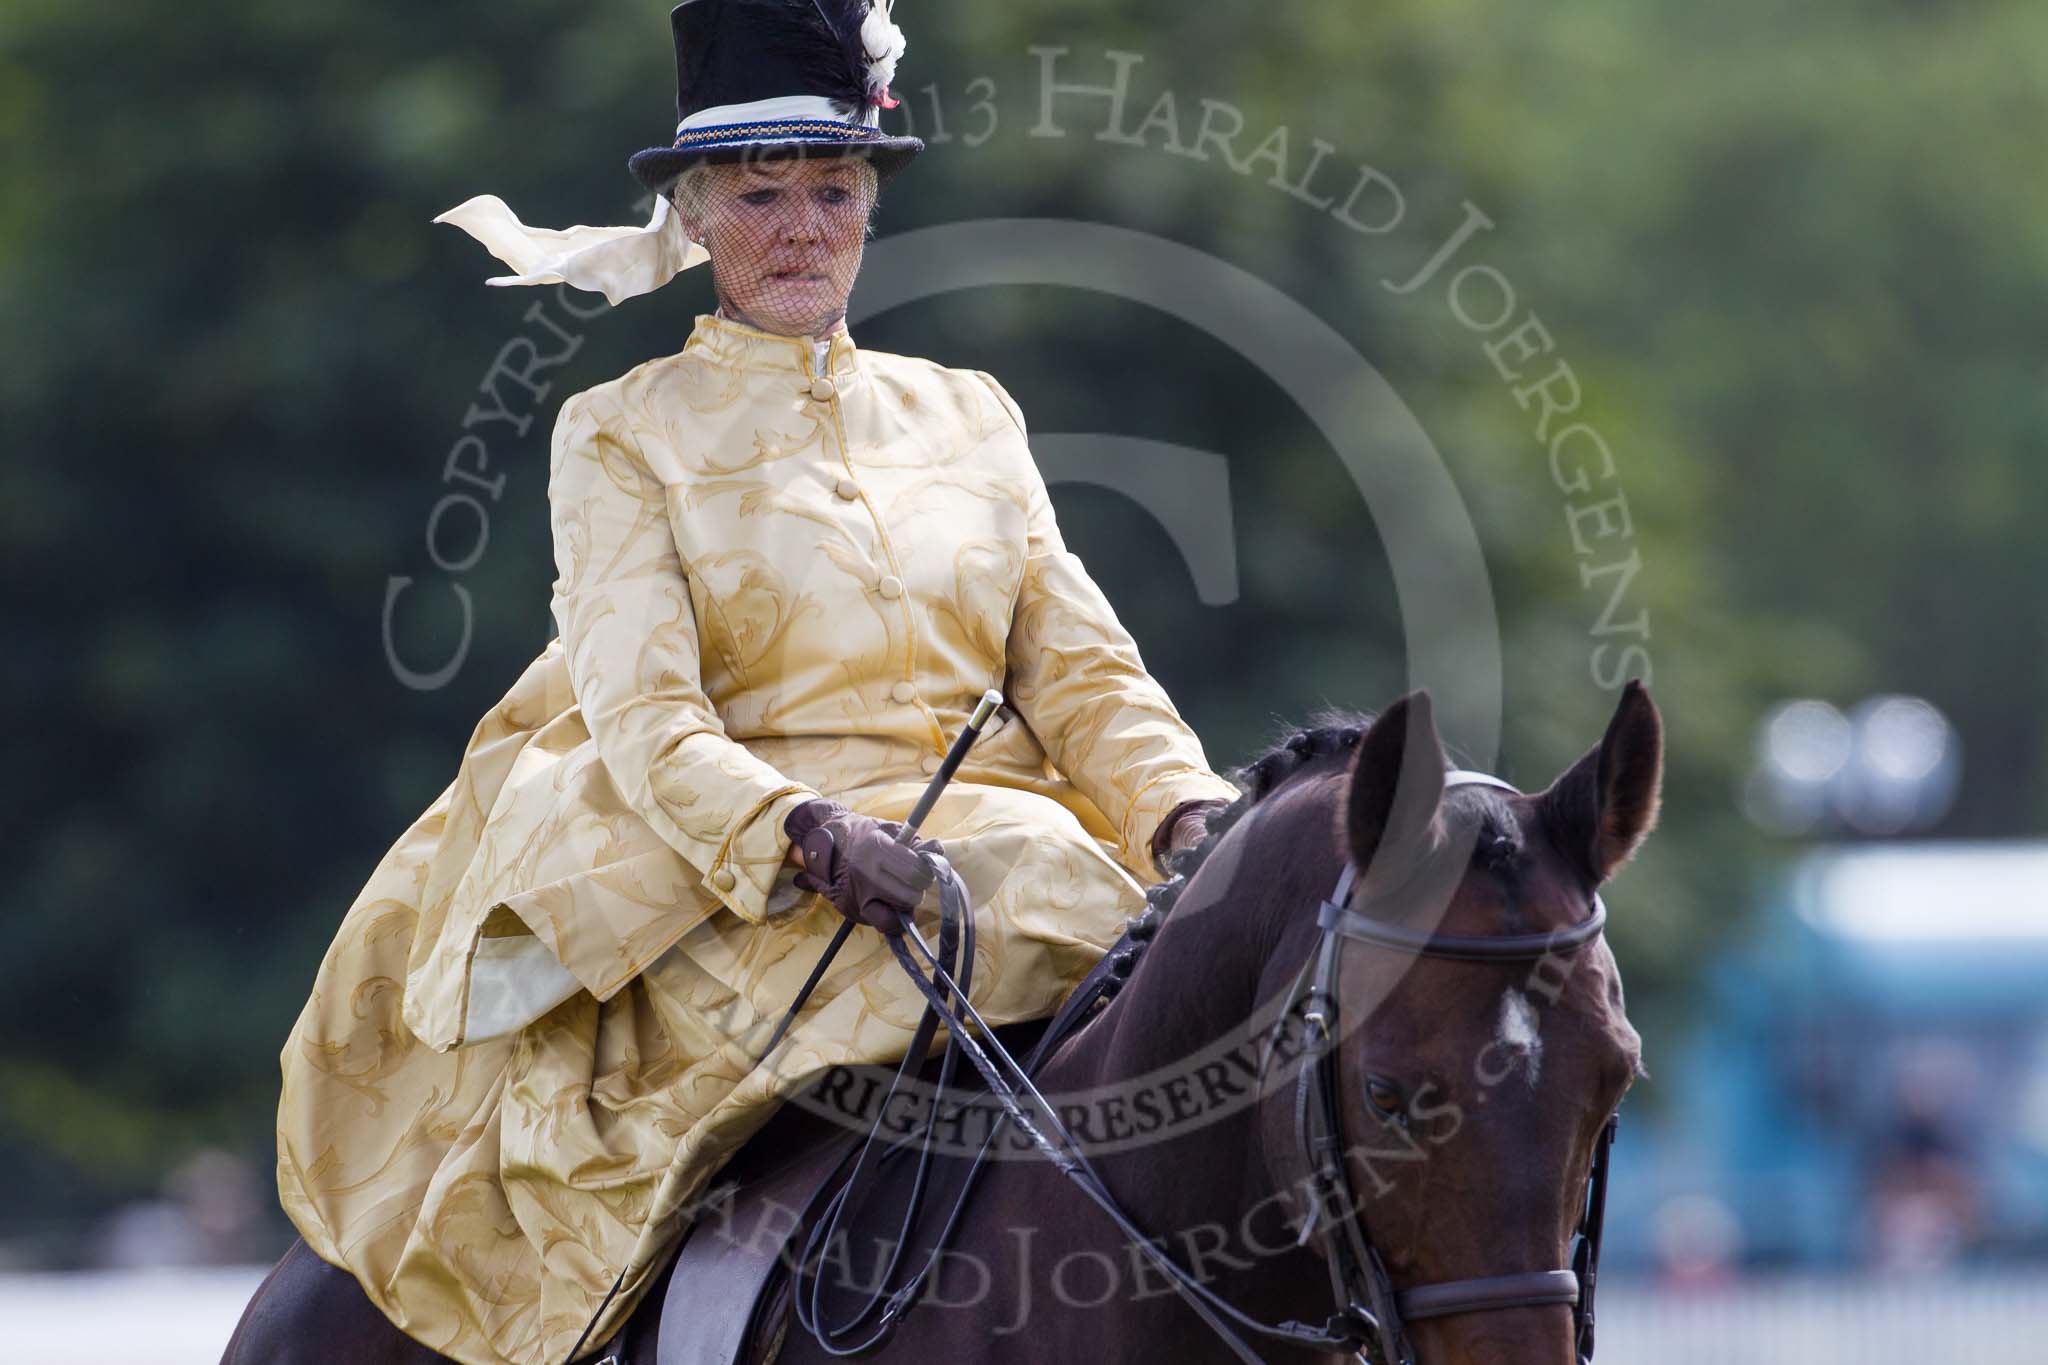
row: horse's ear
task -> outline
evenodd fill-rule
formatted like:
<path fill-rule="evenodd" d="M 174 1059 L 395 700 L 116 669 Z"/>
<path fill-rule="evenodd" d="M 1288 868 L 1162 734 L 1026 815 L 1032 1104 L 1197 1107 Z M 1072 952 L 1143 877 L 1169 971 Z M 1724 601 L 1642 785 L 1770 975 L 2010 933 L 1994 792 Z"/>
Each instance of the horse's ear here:
<path fill-rule="evenodd" d="M 1595 886 L 1603 882 L 1631 856 L 1656 823 L 1660 803 L 1663 741 L 1660 714 L 1640 680 L 1629 681 L 1602 740 L 1555 781 L 1540 797 L 1562 849 L 1581 864 Z"/>
<path fill-rule="evenodd" d="M 1361 739 L 1351 771 L 1346 807 L 1346 831 L 1351 857 L 1362 878 L 1384 883 L 1399 879 L 1442 845 L 1445 836 L 1439 810 L 1444 792 L 1444 758 L 1428 692 L 1416 690 L 1397 700 L 1379 715 Z"/>

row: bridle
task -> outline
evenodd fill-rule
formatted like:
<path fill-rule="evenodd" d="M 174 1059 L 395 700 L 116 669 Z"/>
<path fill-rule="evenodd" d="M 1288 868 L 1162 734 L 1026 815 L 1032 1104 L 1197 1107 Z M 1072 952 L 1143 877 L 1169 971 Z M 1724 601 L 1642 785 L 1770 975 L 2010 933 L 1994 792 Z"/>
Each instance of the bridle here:
<path fill-rule="evenodd" d="M 1570 1269 L 1523 1272 L 1433 1283 L 1398 1292 L 1369 1237 L 1344 1156 L 1340 1080 L 1333 1058 L 1339 1036 L 1339 965 L 1346 940 L 1412 956 L 1481 963 L 1525 962 L 1574 951 L 1602 935 L 1607 913 L 1596 892 L 1589 918 L 1554 932 L 1495 936 L 1440 935 L 1409 930 L 1350 908 L 1357 878 L 1355 865 L 1347 858 L 1332 896 L 1321 904 L 1313 980 L 1304 997 L 1297 986 L 1274 1029 L 1278 1032 L 1301 1000 L 1307 1042 L 1295 1089 L 1294 1120 L 1296 1143 L 1308 1166 L 1311 1198 L 1300 1240 L 1317 1239 L 1330 1272 L 1332 1292 L 1377 1365 L 1414 1365 L 1403 1324 L 1410 1320 L 1519 1307 L 1570 1304 L 1573 1310 L 1575 1350 L 1581 1365 L 1590 1365 L 1594 1351 L 1594 1299 L 1611 1148 L 1618 1120 L 1610 1115 L 1597 1139 Z M 1510 784 L 1488 774 L 1455 769 L 1445 775 L 1444 786 L 1483 785 L 1520 793 Z M 1329 1220 L 1321 1215 L 1331 1202 L 1349 1216 Z"/>
<path fill-rule="evenodd" d="M 892 952 L 928 1001 L 917 1039 L 890 1089 L 891 1097 L 927 1053 L 932 1026 L 943 1022 L 949 1035 L 941 1080 L 949 1082 L 958 1052 L 966 1053 L 1001 1108 L 923 1266 L 891 1292 L 896 1255 L 869 1299 L 846 1321 L 828 1325 L 813 1272 L 881 1135 L 879 1118 L 844 1184 L 836 1189 L 797 1262 L 796 1310 L 800 1323 L 833 1355 L 865 1353 L 881 1343 L 926 1287 L 1005 1118 L 1014 1123 L 1038 1150 L 1097 1204 L 1244 1365 L 1262 1364 L 1240 1332 L 1275 1339 L 1299 1348 L 1346 1351 L 1377 1365 L 1415 1365 L 1403 1326 L 1408 1320 L 1528 1306 L 1571 1304 L 1579 1365 L 1593 1359 L 1593 1307 L 1614 1117 L 1609 1117 L 1597 1141 L 1570 1268 L 1447 1281 L 1397 1292 L 1365 1229 L 1343 1153 L 1339 1077 L 1333 1058 L 1338 1030 L 1338 966 L 1346 940 L 1413 955 L 1472 962 L 1532 961 L 1577 949 L 1601 935 L 1606 915 L 1596 894 L 1589 919 L 1553 933 L 1466 937 L 1417 933 L 1350 909 L 1357 869 L 1347 860 L 1331 898 L 1322 903 L 1312 982 L 1304 997 L 1299 977 L 1274 1026 L 1276 1035 L 1303 1000 L 1308 1040 L 1295 1088 L 1295 1133 L 1308 1165 L 1313 1196 L 1298 1244 L 1315 1237 L 1330 1270 L 1334 1313 L 1323 1325 L 1263 1322 L 1240 1311 L 1183 1268 L 1124 1212 L 1032 1078 L 1040 1063 L 1127 979 L 1148 933 L 1128 932 L 1066 1000 L 1024 1065 L 1013 1059 L 969 1001 L 974 928 L 964 885 L 948 865 L 937 861 L 941 914 L 937 953 L 906 919 L 904 933 L 886 935 Z M 930 1104 L 924 1133 L 906 1134 L 875 1159 L 916 1155 L 918 1191 L 923 1191 L 939 1104 Z M 1453 770 L 1444 784 L 1516 788 L 1487 774 Z M 811 975 L 814 984 L 844 936 L 844 929 Z M 903 1213 L 905 1230 L 916 1216 L 917 1193 Z M 1323 1218 L 1333 1199 L 1347 1217 Z"/>

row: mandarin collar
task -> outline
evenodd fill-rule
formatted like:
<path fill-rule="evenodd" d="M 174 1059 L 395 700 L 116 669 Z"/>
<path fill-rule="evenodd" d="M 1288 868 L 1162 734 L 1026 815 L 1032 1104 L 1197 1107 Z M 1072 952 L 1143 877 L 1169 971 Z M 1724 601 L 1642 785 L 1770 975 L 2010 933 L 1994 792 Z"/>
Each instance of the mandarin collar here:
<path fill-rule="evenodd" d="M 819 339 L 770 333 L 715 314 L 699 314 L 683 353 L 699 356 L 714 363 L 737 369 L 812 374 Z M 830 335 L 825 372 L 836 375 L 858 370 L 858 351 L 848 331 L 842 329 Z"/>

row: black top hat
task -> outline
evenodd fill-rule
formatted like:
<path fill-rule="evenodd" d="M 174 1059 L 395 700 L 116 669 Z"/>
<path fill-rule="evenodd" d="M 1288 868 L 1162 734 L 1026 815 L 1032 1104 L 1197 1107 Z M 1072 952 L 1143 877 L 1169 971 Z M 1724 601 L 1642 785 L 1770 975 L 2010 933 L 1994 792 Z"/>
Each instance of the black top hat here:
<path fill-rule="evenodd" d="M 670 12 L 677 67 L 677 131 L 672 145 L 644 149 L 629 159 L 629 168 L 650 190 L 663 195 L 682 171 L 697 162 L 728 162 L 784 156 L 866 156 L 885 180 L 924 148 L 918 137 L 888 135 L 878 127 L 879 109 L 895 106 L 886 86 L 904 43 L 888 19 L 888 0 L 685 0 Z"/>

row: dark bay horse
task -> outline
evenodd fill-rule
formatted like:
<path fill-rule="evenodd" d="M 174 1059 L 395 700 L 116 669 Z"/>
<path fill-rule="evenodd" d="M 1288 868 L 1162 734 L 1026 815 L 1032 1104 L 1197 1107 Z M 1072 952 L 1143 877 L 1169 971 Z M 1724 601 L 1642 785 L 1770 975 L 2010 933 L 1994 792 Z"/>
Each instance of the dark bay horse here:
<path fill-rule="evenodd" d="M 1301 1227 L 1313 1205 L 1300 1136 L 1299 1052 L 1273 1048 L 1276 1006 L 1291 1000 L 1322 947 L 1317 915 L 1348 861 L 1360 871 L 1359 899 L 1392 933 L 1528 942 L 1586 925 L 1599 886 L 1632 854 L 1656 820 L 1662 765 L 1661 722 L 1645 688 L 1628 685 L 1601 741 L 1540 793 L 1444 779 L 1448 768 L 1425 693 L 1410 694 L 1379 715 L 1306 729 L 1237 774 L 1245 796 L 1211 820 L 1209 839 L 1181 856 L 1177 901 L 1121 993 L 1047 1060 L 1038 1077 L 1129 1220 L 1218 1296 L 1257 1321 L 1323 1324 L 1339 1311 L 1321 1244 Z M 1359 1221 L 1394 1290 L 1558 1272 L 1570 1258 L 1600 1137 L 1642 1064 L 1612 954 L 1598 934 L 1582 934 L 1571 951 L 1465 961 L 1353 942 L 1335 959 L 1337 1120 Z M 1022 1158 L 987 1165 L 921 1303 L 902 1318 L 876 1358 L 907 1361 L 1235 1361 L 1235 1356 L 1112 1222 L 1046 1161 Z M 415 1365 L 442 1360 L 388 1328 L 345 1273 L 319 1263 L 300 1244 L 253 1300 L 222 1365 L 355 1361 Z M 1554 1301 L 1420 1317 L 1404 1329 L 1415 1365 L 1572 1365 L 1578 1355 L 1571 1304 Z M 649 1293 L 625 1332 L 627 1365 L 655 1365 L 661 1293 Z M 1256 1350 L 1268 1362 L 1340 1361 L 1350 1352 L 1262 1339 Z M 776 1360 L 797 1365 L 835 1358 L 793 1325 Z"/>

